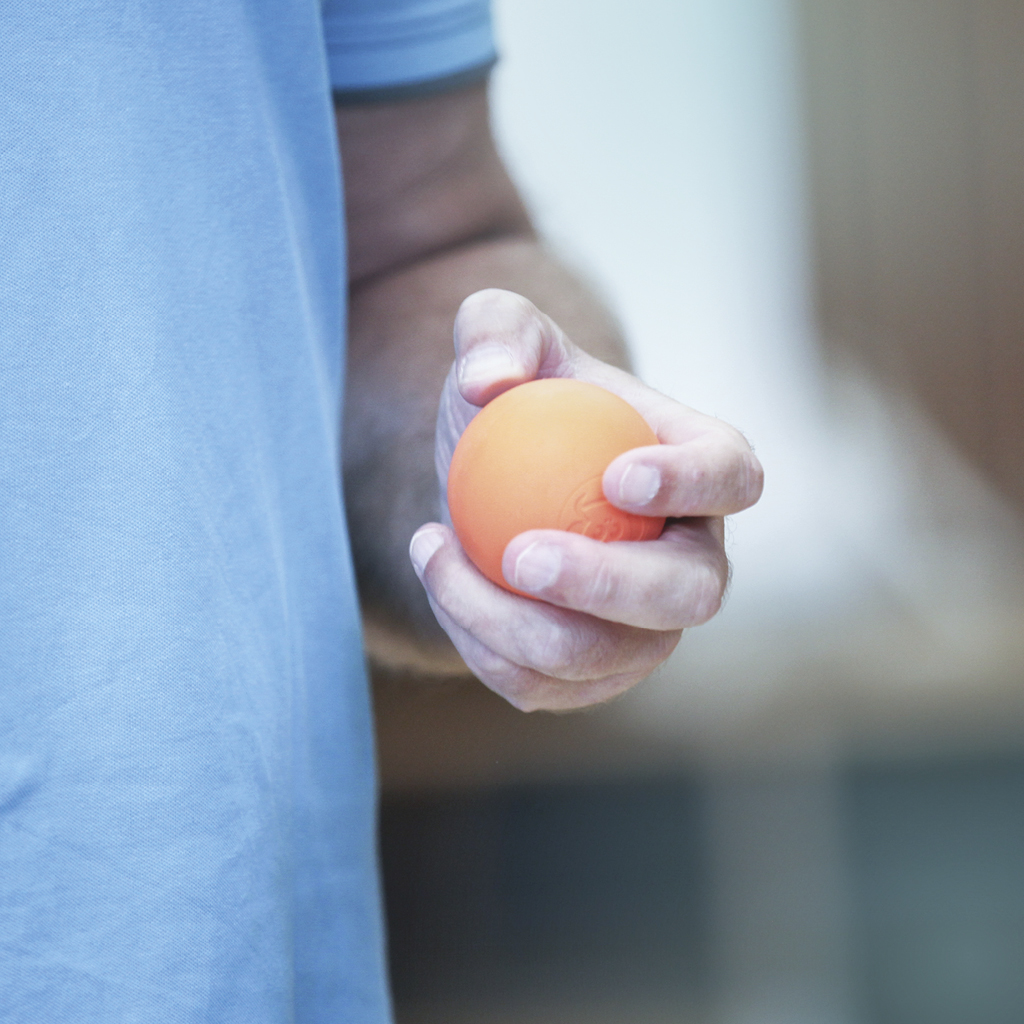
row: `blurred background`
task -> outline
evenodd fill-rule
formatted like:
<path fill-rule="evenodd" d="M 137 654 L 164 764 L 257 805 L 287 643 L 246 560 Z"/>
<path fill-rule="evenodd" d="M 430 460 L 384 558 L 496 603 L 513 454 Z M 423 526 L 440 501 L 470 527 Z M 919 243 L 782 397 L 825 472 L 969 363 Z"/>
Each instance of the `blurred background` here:
<path fill-rule="evenodd" d="M 400 1024 L 1021 1024 L 1024 1020 L 1024 4 L 1011 0 L 497 0 L 501 60 L 493 85 L 497 136 L 551 243 L 605 295 L 629 334 L 641 376 L 673 397 L 730 421 L 750 438 L 767 470 L 763 502 L 730 522 L 734 577 L 727 606 L 713 623 L 687 634 L 674 657 L 650 680 L 613 706 L 574 716 L 522 716 L 478 685 L 377 671 L 375 681 L 383 788 L 382 839 L 397 1016 Z"/>

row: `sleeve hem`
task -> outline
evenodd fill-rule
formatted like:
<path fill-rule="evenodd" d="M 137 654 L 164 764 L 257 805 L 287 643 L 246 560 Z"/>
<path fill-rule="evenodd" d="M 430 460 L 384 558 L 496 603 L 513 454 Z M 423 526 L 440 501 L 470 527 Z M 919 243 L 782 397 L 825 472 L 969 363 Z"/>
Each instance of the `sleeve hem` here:
<path fill-rule="evenodd" d="M 395 85 L 360 88 L 337 88 L 332 91 L 335 105 L 352 105 L 393 102 L 424 98 L 460 90 L 487 80 L 497 60 L 497 56 L 492 56 L 484 62 L 450 74 Z"/>

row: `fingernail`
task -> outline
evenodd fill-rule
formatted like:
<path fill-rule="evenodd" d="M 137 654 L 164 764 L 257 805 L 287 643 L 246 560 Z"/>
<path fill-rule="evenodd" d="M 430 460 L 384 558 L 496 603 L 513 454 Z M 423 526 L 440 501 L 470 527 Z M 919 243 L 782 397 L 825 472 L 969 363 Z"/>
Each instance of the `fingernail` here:
<path fill-rule="evenodd" d="M 409 551 L 410 557 L 417 574 L 421 575 L 433 554 L 444 544 L 444 537 L 440 530 L 427 528 L 419 531 L 411 538 Z"/>
<path fill-rule="evenodd" d="M 647 505 L 657 494 L 661 485 L 661 475 L 657 468 L 643 463 L 632 463 L 627 468 L 620 479 L 619 490 L 619 499 L 621 504 L 637 507 Z"/>
<path fill-rule="evenodd" d="M 533 593 L 539 592 L 551 586 L 557 579 L 560 573 L 562 564 L 562 553 L 558 547 L 538 541 L 528 546 L 516 559 L 514 569 L 514 585 L 521 590 Z"/>
<path fill-rule="evenodd" d="M 523 372 L 523 368 L 513 357 L 510 351 L 505 346 L 494 344 L 482 344 L 470 350 L 461 361 L 458 370 L 458 379 L 460 388 L 482 384 L 488 384 L 520 376 Z"/>

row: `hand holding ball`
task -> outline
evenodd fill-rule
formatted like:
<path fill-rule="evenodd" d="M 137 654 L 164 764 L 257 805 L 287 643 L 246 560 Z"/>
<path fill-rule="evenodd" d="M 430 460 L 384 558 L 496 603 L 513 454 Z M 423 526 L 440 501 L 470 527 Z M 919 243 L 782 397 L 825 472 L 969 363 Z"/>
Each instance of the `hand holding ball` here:
<path fill-rule="evenodd" d="M 647 540 L 660 536 L 665 518 L 640 516 L 617 509 L 603 496 L 602 479 L 606 467 L 619 455 L 634 448 L 659 444 L 657 436 L 635 409 L 622 399 L 599 386 L 570 379 L 550 378 L 532 381 L 513 388 L 489 402 L 468 425 L 455 449 L 449 471 L 447 493 L 453 527 L 467 554 L 484 575 L 503 588 L 514 590 L 503 577 L 501 565 L 505 546 L 518 534 L 531 529 L 556 529 L 578 533 L 600 541 Z"/>

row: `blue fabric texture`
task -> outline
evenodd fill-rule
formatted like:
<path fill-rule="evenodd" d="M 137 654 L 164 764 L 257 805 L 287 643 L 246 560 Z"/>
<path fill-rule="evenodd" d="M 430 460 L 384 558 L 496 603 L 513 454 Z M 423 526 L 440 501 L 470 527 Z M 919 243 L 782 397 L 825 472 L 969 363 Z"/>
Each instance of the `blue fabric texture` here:
<path fill-rule="evenodd" d="M 84 0 L 68 6 L 14 0 L 4 6 L 0 58 L 0 1021 L 23 1024 L 375 1024 L 389 1020 L 374 831 L 375 790 L 369 704 L 338 472 L 344 321 L 342 215 L 324 24 L 318 0 Z M 480 58 L 480 33 L 463 33 L 443 3 L 353 4 L 362 35 L 346 51 L 370 79 L 455 72 Z M 346 2 L 330 5 L 332 32 L 346 24 Z"/>
<path fill-rule="evenodd" d="M 327 0 L 324 11 L 324 24 L 331 81 L 334 89 L 344 91 L 402 85 L 427 81 L 488 63 L 494 59 L 494 45 L 489 4 L 480 0 L 421 0 L 413 4 L 404 0 Z"/>

